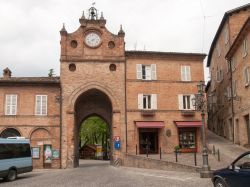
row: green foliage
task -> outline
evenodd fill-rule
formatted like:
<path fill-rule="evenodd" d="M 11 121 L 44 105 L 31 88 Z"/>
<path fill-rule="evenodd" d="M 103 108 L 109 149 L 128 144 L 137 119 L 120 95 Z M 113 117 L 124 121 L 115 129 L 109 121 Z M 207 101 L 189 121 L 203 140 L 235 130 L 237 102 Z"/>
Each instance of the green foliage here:
<path fill-rule="evenodd" d="M 50 69 L 48 75 L 49 77 L 53 77 L 54 75 L 54 69 Z"/>
<path fill-rule="evenodd" d="M 177 146 L 175 146 L 174 150 L 176 151 L 174 152 L 179 152 L 180 150 L 180 146 L 178 144 Z"/>
<path fill-rule="evenodd" d="M 100 144 L 104 146 L 105 145 L 107 145 L 107 138 L 109 138 L 109 131 L 108 124 L 101 118 L 97 116 L 92 116 L 88 118 L 82 123 L 82 124 L 79 131 L 80 141 L 80 146 L 89 145 Z"/>

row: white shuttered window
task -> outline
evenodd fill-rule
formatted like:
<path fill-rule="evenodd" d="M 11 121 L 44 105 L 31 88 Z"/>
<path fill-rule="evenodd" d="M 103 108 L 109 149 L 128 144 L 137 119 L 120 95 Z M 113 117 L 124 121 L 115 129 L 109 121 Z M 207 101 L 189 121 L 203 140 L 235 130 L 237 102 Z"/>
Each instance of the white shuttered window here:
<path fill-rule="evenodd" d="M 8 95 L 10 94 L 6 95 L 5 106 L 5 115 L 16 115 L 17 111 L 17 95 L 13 94 Z"/>
<path fill-rule="evenodd" d="M 36 101 L 35 114 L 38 115 L 47 115 L 47 95 L 36 95 Z"/>
<path fill-rule="evenodd" d="M 181 80 L 184 81 L 191 81 L 191 79 L 190 66 L 181 66 Z"/>
<path fill-rule="evenodd" d="M 179 110 L 194 110 L 194 107 L 192 103 L 192 98 L 193 100 L 194 96 L 193 94 L 188 94 L 182 95 L 184 94 L 179 94 L 178 97 Z"/>
<path fill-rule="evenodd" d="M 136 67 L 137 75 L 137 79 L 148 80 L 155 80 L 157 79 L 156 70 L 156 64 L 147 65 L 137 64 Z"/>
<path fill-rule="evenodd" d="M 249 86 L 250 82 L 250 72 L 249 67 L 245 67 L 244 69 L 244 73 L 242 74 L 244 74 L 245 86 Z"/>
<path fill-rule="evenodd" d="M 243 57 L 246 57 L 248 53 L 248 42 L 246 37 L 243 41 L 242 46 L 242 53 Z"/>
<path fill-rule="evenodd" d="M 138 109 L 144 110 L 151 109 L 156 110 L 157 108 L 157 95 L 155 94 L 138 94 Z"/>

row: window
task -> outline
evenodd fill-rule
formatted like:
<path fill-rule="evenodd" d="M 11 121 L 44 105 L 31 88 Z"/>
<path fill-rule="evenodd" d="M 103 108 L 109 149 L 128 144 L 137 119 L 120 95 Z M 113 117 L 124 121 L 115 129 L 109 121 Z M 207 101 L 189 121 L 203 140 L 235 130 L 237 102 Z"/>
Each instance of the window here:
<path fill-rule="evenodd" d="M 246 37 L 243 41 L 242 48 L 243 46 L 243 57 L 247 56 L 248 52 L 247 38 Z"/>
<path fill-rule="evenodd" d="M 246 154 L 246 155 L 242 157 L 238 160 L 237 161 L 234 165 L 236 170 L 237 168 L 238 170 L 241 169 L 249 170 L 250 168 L 250 154 Z"/>
<path fill-rule="evenodd" d="M 144 110 L 151 109 L 155 109 L 153 110 L 157 109 L 157 95 L 155 94 L 138 94 L 138 109 L 146 109 Z"/>
<path fill-rule="evenodd" d="M 233 88 L 232 93 L 233 91 L 233 97 L 236 97 L 237 93 L 236 94 L 237 86 L 237 81 L 235 79 L 233 82 Z"/>
<path fill-rule="evenodd" d="M 236 61 L 234 57 L 232 57 L 231 61 L 232 71 L 235 71 L 236 67 Z"/>
<path fill-rule="evenodd" d="M 181 80 L 184 81 L 191 81 L 190 66 L 181 66 Z"/>
<path fill-rule="evenodd" d="M 223 71 L 218 69 L 218 67 L 216 73 L 216 78 L 217 82 L 221 82 L 223 79 Z"/>
<path fill-rule="evenodd" d="M 16 115 L 17 111 L 17 95 L 13 95 L 15 94 L 11 95 L 6 95 L 5 106 L 5 115 Z"/>
<path fill-rule="evenodd" d="M 245 86 L 249 86 L 250 80 L 250 74 L 249 67 L 245 67 L 244 70 L 244 74 Z"/>
<path fill-rule="evenodd" d="M 196 138 L 195 129 L 192 130 L 181 128 L 179 130 L 179 140 L 180 148 L 183 149 L 187 148 L 189 149 L 196 148 Z"/>
<path fill-rule="evenodd" d="M 143 109 L 151 109 L 151 95 L 143 95 Z"/>
<path fill-rule="evenodd" d="M 231 64 L 231 60 L 227 60 L 227 72 L 230 72 Z"/>
<path fill-rule="evenodd" d="M 222 56 L 221 55 L 221 49 L 219 43 L 216 48 L 218 57 Z"/>
<path fill-rule="evenodd" d="M 47 95 L 36 95 L 36 107 L 35 111 L 36 109 L 35 114 L 38 115 L 47 115 Z"/>
<path fill-rule="evenodd" d="M 31 153 L 30 146 L 29 144 L 20 144 L 9 143 L 5 144 L 1 144 L 0 155 L 0 160 L 3 159 L 11 159 L 18 158 L 31 157 Z"/>
<path fill-rule="evenodd" d="M 146 65 L 138 64 L 136 65 L 137 71 L 137 79 L 148 80 L 155 80 L 157 79 L 156 72 L 156 64 Z"/>
<path fill-rule="evenodd" d="M 193 94 L 186 94 L 184 95 L 180 94 L 179 96 L 178 94 L 179 106 L 179 110 L 194 110 L 194 107 L 192 103 L 192 98 L 193 100 L 194 96 Z"/>
<path fill-rule="evenodd" d="M 231 87 L 229 85 L 227 88 L 227 94 L 228 100 L 231 99 Z"/>
<path fill-rule="evenodd" d="M 225 44 L 228 44 L 229 40 L 229 33 L 228 26 L 226 26 L 224 32 L 224 36 Z"/>

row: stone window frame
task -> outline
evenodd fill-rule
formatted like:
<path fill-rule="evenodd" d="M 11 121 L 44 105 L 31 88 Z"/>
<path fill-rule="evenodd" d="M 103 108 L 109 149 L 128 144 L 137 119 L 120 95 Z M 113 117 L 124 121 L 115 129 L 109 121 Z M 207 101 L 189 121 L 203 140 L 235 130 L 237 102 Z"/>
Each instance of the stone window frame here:
<path fill-rule="evenodd" d="M 157 108 L 157 94 L 138 94 L 138 109 L 145 110 L 156 110 Z M 146 103 L 147 107 L 144 106 L 145 103 L 144 102 L 146 98 Z"/>
<path fill-rule="evenodd" d="M 244 83 L 245 87 L 248 87 L 250 84 L 250 67 L 248 66 L 246 67 L 244 67 L 243 74 L 244 79 Z"/>
<path fill-rule="evenodd" d="M 153 80 L 157 80 L 156 64 L 136 64 L 137 78 L 137 79 L 142 80 L 148 81 Z M 150 68 L 149 69 L 149 73 L 150 71 L 149 75 L 146 70 L 146 67 Z"/>
<path fill-rule="evenodd" d="M 242 55 L 244 59 L 247 55 L 248 53 L 248 45 L 247 41 L 248 43 L 247 37 L 245 37 L 242 43 Z"/>
<path fill-rule="evenodd" d="M 191 66 L 187 65 L 182 65 L 181 68 L 181 81 L 183 81 L 187 82 L 191 81 Z"/>
<path fill-rule="evenodd" d="M 179 110 L 195 110 L 195 109 L 192 103 L 192 99 L 196 98 L 195 97 L 195 95 L 193 94 L 179 94 L 178 97 Z M 187 100 L 189 97 L 189 107 L 184 107 L 184 102 L 188 103 L 188 100 Z"/>
<path fill-rule="evenodd" d="M 48 112 L 48 95 L 39 95 L 39 94 L 35 96 L 35 115 L 38 116 L 46 116 Z M 38 98 L 41 98 L 40 104 L 38 106 L 39 101 L 38 103 Z M 42 101 L 45 99 L 43 98 L 47 98 L 44 100 L 47 102 Z M 43 109 L 45 109 L 45 112 L 43 112 Z M 43 104 L 45 104 L 45 108 L 44 106 Z M 39 106 L 39 110 L 38 108 Z"/>
<path fill-rule="evenodd" d="M 5 115 L 9 115 L 9 116 L 13 115 L 17 115 L 17 103 L 18 98 L 17 94 L 6 94 L 5 97 Z"/>
<path fill-rule="evenodd" d="M 226 46 L 229 42 L 229 29 L 228 25 L 225 25 L 224 36 L 224 40 Z"/>

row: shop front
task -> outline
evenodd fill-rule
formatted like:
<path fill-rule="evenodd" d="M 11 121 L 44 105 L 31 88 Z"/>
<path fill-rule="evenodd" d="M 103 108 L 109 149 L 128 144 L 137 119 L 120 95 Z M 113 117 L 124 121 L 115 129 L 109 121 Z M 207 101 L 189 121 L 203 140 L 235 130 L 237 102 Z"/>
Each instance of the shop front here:
<path fill-rule="evenodd" d="M 175 123 L 178 129 L 178 138 L 180 149 L 180 151 L 185 153 L 196 152 L 198 151 L 198 137 L 201 137 L 197 134 L 201 131 L 199 131 L 200 127 L 201 129 L 202 123 L 201 121 L 175 121 Z"/>
<path fill-rule="evenodd" d="M 158 154 L 159 152 L 159 134 L 161 129 L 164 128 L 164 122 L 162 121 L 137 121 L 135 122 L 137 129 L 138 127 L 139 139 L 139 154 Z"/>

